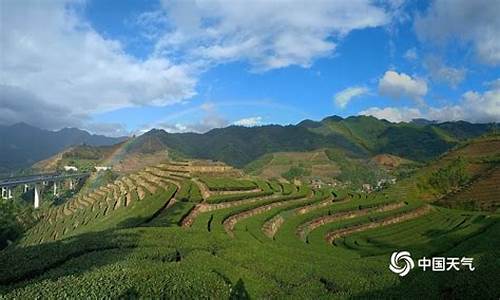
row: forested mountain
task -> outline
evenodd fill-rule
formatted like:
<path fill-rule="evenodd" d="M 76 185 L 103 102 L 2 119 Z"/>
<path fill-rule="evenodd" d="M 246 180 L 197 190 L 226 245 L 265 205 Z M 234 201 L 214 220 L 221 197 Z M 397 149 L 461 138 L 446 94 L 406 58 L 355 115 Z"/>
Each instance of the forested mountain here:
<path fill-rule="evenodd" d="M 388 121 L 366 116 L 358 116 L 343 118 L 336 116 L 332 116 L 319 121 L 305 120 L 295 125 L 282 126 L 278 125 L 270 125 L 255 127 L 230 126 L 225 128 L 215 129 L 203 134 L 193 133 L 168 133 L 163 130 L 154 129 L 137 138 L 129 151 L 150 152 L 167 148 L 190 157 L 220 160 L 234 166 L 241 167 L 264 154 L 281 151 L 308 151 L 321 148 L 333 148 L 341 150 L 348 155 L 356 157 L 366 157 L 381 153 L 387 153 L 418 161 L 424 161 L 434 158 L 464 140 L 481 135 L 497 127 L 497 124 L 475 124 L 461 121 L 440 123 L 428 122 L 392 123 Z"/>

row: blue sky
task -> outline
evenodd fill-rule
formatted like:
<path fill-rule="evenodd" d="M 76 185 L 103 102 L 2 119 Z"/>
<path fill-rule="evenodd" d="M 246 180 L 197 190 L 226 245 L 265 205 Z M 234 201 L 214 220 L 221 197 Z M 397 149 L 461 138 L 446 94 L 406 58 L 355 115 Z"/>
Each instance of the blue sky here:
<path fill-rule="evenodd" d="M 470 1 L 463 0 L 451 1 L 311 1 L 294 0 L 277 2 L 261 1 L 70 1 L 36 2 L 26 1 L 2 1 L 2 12 L 8 12 L 3 22 L 0 93 L 3 113 L 0 122 L 7 124 L 22 121 L 50 129 L 74 126 L 109 135 L 140 133 L 155 127 L 174 132 L 190 131 L 201 132 L 234 124 L 249 126 L 268 124 L 293 124 L 307 118 L 318 120 L 330 115 L 348 116 L 366 114 L 396 122 L 424 118 L 442 121 L 463 119 L 474 122 L 500 122 L 500 42 L 497 34 L 500 24 L 496 15 L 500 8 L 500 2 L 492 0 Z"/>

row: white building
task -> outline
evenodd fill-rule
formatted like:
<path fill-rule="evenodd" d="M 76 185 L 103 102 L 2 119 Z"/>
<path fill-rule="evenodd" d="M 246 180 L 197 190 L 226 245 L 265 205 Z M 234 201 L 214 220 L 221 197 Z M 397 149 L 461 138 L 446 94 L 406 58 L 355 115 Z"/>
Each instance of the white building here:
<path fill-rule="evenodd" d="M 67 171 L 78 171 L 78 168 L 74 166 L 70 166 L 66 165 L 65 167 L 64 165 L 64 170 Z"/>
<path fill-rule="evenodd" d="M 95 166 L 95 170 L 98 172 L 100 171 L 111 170 L 111 167 L 107 166 Z"/>

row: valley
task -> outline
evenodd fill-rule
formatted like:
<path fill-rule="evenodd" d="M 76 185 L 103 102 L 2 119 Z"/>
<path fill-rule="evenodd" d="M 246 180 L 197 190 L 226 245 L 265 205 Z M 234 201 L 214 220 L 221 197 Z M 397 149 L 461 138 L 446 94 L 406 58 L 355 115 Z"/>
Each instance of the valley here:
<path fill-rule="evenodd" d="M 343 300 L 379 299 L 430 300 L 500 300 L 500 4 L 500 0 L 252 0 L 0 0 L 0 300 L 63 299 L 180 299 L 251 300 L 258 299 Z"/>

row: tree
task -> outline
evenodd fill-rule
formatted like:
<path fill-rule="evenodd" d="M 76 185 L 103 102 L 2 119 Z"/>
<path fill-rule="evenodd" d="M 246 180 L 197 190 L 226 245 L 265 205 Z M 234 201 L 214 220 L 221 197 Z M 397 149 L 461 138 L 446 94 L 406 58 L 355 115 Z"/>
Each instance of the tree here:
<path fill-rule="evenodd" d="M 19 212 L 19 207 L 12 200 L 8 200 L 0 199 L 0 250 L 6 247 L 10 242 L 15 240 L 22 234 L 23 228 L 18 219 L 17 216 Z"/>
<path fill-rule="evenodd" d="M 309 176 L 311 172 L 302 167 L 298 166 L 292 166 L 288 171 L 282 174 L 282 177 L 290 181 L 291 181 L 296 178 L 303 176 Z"/>

